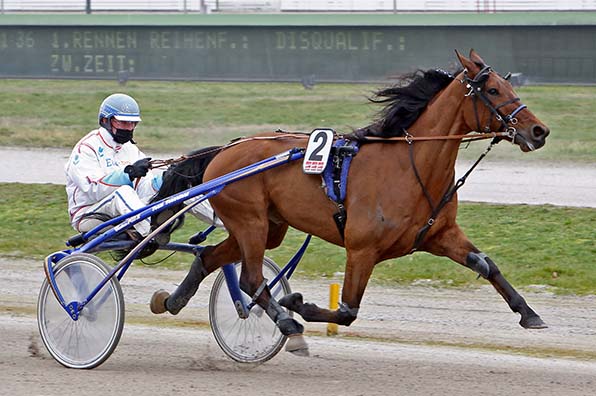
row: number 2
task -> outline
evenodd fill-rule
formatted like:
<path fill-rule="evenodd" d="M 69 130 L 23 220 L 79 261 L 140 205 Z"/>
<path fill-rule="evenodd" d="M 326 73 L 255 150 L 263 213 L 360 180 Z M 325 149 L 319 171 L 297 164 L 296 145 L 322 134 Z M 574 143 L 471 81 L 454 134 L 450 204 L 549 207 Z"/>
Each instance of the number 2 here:
<path fill-rule="evenodd" d="M 314 139 L 314 142 L 317 143 L 321 142 L 318 146 L 311 154 L 308 160 L 315 161 L 321 161 L 323 158 L 323 156 L 318 154 L 324 147 L 326 145 L 327 141 L 327 135 L 325 132 L 321 131 L 319 132 L 318 132 Z"/>

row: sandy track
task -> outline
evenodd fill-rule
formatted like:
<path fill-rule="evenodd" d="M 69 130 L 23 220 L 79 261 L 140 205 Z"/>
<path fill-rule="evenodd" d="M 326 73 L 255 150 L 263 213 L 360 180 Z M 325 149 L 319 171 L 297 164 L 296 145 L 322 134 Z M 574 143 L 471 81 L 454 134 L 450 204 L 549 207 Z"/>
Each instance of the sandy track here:
<path fill-rule="evenodd" d="M 439 290 L 428 287 L 388 288 L 372 284 L 367 290 L 358 320 L 349 328 L 340 328 L 341 337 L 332 338 L 321 336 L 326 326 L 319 324 L 306 324 L 312 357 L 301 358 L 282 352 L 267 363 L 256 367 L 235 363 L 224 356 L 204 323 L 208 323 L 207 306 L 210 277 L 186 310 L 176 317 L 150 315 L 146 304 L 152 292 L 159 287 L 169 289 L 184 276 L 183 272 L 133 266 L 122 282 L 126 302 L 127 320 L 120 344 L 108 361 L 94 370 L 66 370 L 49 356 L 39 338 L 34 313 L 37 293 L 43 276 L 41 262 L 0 259 L 0 333 L 3 337 L 0 352 L 0 395 L 76 395 L 97 394 L 99 389 L 108 394 L 203 394 L 286 395 L 296 392 L 306 395 L 338 394 L 345 395 L 385 395 L 389 394 L 420 395 L 535 395 L 593 395 L 596 388 L 596 297 L 562 297 L 543 292 L 527 291 L 523 294 L 549 325 L 549 330 L 527 331 L 517 325 L 518 316 L 510 312 L 499 296 L 489 286 L 474 290 Z M 304 293 L 308 300 L 325 305 L 329 281 L 297 281 L 292 282 L 293 289 Z M 180 327 L 184 321 L 198 321 L 198 326 Z"/>
<path fill-rule="evenodd" d="M 183 272 L 133 266 L 122 282 L 125 297 L 127 318 L 123 336 L 114 354 L 99 368 L 84 371 L 66 370 L 49 356 L 39 338 L 35 316 L 36 297 L 43 278 L 42 262 L 0 258 L 0 395 L 119 395 L 223 394 L 264 395 L 436 395 L 596 395 L 596 297 L 562 297 L 539 291 L 523 291 L 527 300 L 551 327 L 545 330 L 527 331 L 517 325 L 518 319 L 490 286 L 472 290 L 436 289 L 428 287 L 388 288 L 372 284 L 367 290 L 358 320 L 350 327 L 340 329 L 341 337 L 324 337 L 325 324 L 305 324 L 312 357 L 299 358 L 283 352 L 259 367 L 242 365 L 229 360 L 220 350 L 206 325 L 208 321 L 207 307 L 210 276 L 186 309 L 176 317 L 150 315 L 147 306 L 148 297 L 158 288 L 172 289 L 184 276 Z M 519 203 L 596 207 L 596 169 L 592 166 L 535 166 L 485 162 L 472 175 L 460 194 L 460 200 L 486 202 Z M 63 150 L 27 150 L 0 148 L 0 182 L 63 183 L 62 167 L 68 153 Z M 313 281 L 292 280 L 292 289 L 303 292 L 307 301 L 326 306 L 329 280 Z M 458 173 L 466 171 L 468 163 L 459 162 Z"/>

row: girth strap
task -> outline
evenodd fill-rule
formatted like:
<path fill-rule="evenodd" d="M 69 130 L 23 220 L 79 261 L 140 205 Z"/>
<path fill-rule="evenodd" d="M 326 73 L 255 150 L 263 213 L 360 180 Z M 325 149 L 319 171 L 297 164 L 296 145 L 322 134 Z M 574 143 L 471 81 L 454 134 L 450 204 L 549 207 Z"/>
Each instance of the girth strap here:
<path fill-rule="evenodd" d="M 352 158 L 358 151 L 358 147 L 357 142 L 344 139 L 340 139 L 335 142 L 331 152 L 331 157 L 326 166 L 322 175 L 323 181 L 327 188 L 327 194 L 330 200 L 335 202 L 338 210 L 333 217 L 343 240 L 344 233 L 347 216 L 346 210 L 344 205 L 347 189 L 347 178 Z"/>

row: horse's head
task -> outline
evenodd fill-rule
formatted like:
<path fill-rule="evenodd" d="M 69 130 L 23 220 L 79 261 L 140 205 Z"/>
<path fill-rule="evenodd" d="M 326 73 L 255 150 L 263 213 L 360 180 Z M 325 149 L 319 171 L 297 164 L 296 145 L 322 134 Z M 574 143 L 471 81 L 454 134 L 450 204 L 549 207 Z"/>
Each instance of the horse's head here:
<path fill-rule="evenodd" d="M 466 95 L 469 99 L 464 108 L 464 120 L 468 127 L 479 132 L 500 131 L 508 132 L 507 140 L 519 145 L 522 151 L 526 152 L 535 150 L 543 146 L 550 131 L 548 127 L 543 123 L 522 103 L 511 85 L 508 81 L 508 77 L 502 77 L 491 69 L 475 51 L 471 49 L 469 59 L 456 51 L 457 56 L 464 69 L 457 79 L 463 84 L 468 91 Z"/>

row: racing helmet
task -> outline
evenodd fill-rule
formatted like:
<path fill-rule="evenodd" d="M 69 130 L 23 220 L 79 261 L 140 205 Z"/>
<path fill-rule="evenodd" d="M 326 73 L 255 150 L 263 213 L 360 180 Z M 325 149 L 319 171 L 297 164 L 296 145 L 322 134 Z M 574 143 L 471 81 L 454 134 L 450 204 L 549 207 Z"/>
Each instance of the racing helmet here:
<path fill-rule="evenodd" d="M 115 93 L 104 99 L 100 106 L 99 111 L 98 118 L 100 126 L 104 127 L 109 131 L 111 131 L 111 126 L 110 122 L 112 117 L 113 117 L 120 121 L 128 121 L 139 122 L 141 121 L 139 105 L 133 98 L 125 94 L 119 93 Z M 105 118 L 105 122 L 101 121 Z"/>

